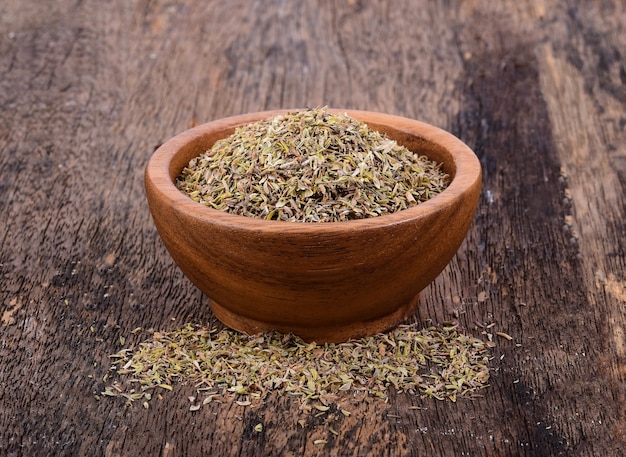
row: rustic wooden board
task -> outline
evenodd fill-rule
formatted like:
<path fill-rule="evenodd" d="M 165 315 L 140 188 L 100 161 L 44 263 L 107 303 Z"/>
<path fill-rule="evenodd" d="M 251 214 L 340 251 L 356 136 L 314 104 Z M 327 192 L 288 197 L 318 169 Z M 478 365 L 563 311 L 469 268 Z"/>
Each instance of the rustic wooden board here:
<path fill-rule="evenodd" d="M 51 2 L 4 0 L 0 10 L 0 455 L 386 455 L 500 456 L 622 455 L 626 446 L 626 4 L 620 0 L 446 1 L 191 1 L 166 2 L 162 0 Z M 456 316 L 469 333 L 485 338 L 479 323 L 514 336 L 512 342 L 496 337 L 491 385 L 481 398 L 450 403 L 392 394 L 390 401 L 353 404 L 354 414 L 335 423 L 339 436 L 330 434 L 320 418 L 298 426 L 298 403 L 275 395 L 259 408 L 213 404 L 193 414 L 187 409 L 191 386 L 180 386 L 147 409 L 96 398 L 121 336 L 134 345 L 147 334 L 130 334 L 137 327 L 167 330 L 187 322 L 214 322 L 207 300 L 183 277 L 161 244 L 150 217 L 143 192 L 142 170 L 153 149 L 167 138 L 198 123 L 248 111 L 324 105 L 405 115 L 438 125 L 465 140 L 480 157 L 484 171 L 482 199 L 468 238 L 451 264 L 422 295 L 422 306 L 414 320 L 441 322 Z M 262 434 L 252 428 L 263 421 Z M 325 437 L 328 445 L 312 444 Z"/>

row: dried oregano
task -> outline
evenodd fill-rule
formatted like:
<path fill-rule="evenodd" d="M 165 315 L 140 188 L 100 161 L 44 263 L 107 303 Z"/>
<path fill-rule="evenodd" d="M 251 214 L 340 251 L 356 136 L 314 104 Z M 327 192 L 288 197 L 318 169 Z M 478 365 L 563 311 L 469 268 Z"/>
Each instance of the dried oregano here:
<path fill-rule="evenodd" d="M 385 215 L 414 206 L 440 193 L 449 184 L 449 178 L 441 169 L 440 165 L 404 147 L 346 114 L 333 114 L 323 107 L 292 112 L 240 127 L 231 136 L 216 142 L 210 150 L 191 160 L 176 181 L 177 187 L 196 201 L 212 208 L 235 214 L 262 219 L 304 222 L 326 222 L 341 221 Z"/>
<path fill-rule="evenodd" d="M 126 383 L 119 379 L 107 386 L 101 395 L 125 398 L 130 403 L 141 400 L 146 408 L 156 392 L 172 389 L 173 384 L 179 382 L 193 383 L 197 392 L 189 408 L 193 411 L 214 400 L 235 402 L 241 406 L 248 406 L 263 400 L 272 392 L 289 395 L 300 400 L 304 409 L 316 413 L 328 411 L 330 406 L 339 404 L 346 398 L 378 398 L 386 401 L 390 389 L 415 395 L 455 401 L 459 395 L 472 395 L 486 386 L 489 378 L 489 343 L 464 334 L 454 325 L 419 329 L 416 325 L 401 325 L 393 331 L 343 343 L 327 344 L 306 343 L 294 335 L 284 335 L 275 332 L 249 336 L 227 329 L 211 328 L 189 324 L 169 332 L 153 332 L 152 338 L 131 349 L 124 349 L 113 355 L 112 375 L 126 378 Z"/>

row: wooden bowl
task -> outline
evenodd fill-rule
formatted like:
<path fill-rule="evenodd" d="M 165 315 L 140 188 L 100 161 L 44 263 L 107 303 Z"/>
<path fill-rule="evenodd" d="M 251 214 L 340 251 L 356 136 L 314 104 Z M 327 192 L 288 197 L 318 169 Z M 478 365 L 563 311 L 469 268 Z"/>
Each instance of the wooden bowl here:
<path fill-rule="evenodd" d="M 209 297 L 214 314 L 228 327 L 250 334 L 273 330 L 296 334 L 308 341 L 336 342 L 384 331 L 396 326 L 413 313 L 418 304 L 418 294 L 444 269 L 456 252 L 467 233 L 475 212 L 481 187 L 481 169 L 477 157 L 463 142 L 441 129 L 410 119 L 372 112 L 340 110 L 382 132 L 408 148 L 443 164 L 443 170 L 452 177 L 449 187 L 435 197 L 412 208 L 378 217 L 340 222 L 305 223 L 261 220 L 214 210 L 195 202 L 175 187 L 175 179 L 192 158 L 206 151 L 215 141 L 231 134 L 238 126 L 287 112 L 283 110 L 254 113 L 217 120 L 188 130 L 167 141 L 150 158 L 145 171 L 145 185 L 149 206 L 157 229 L 170 254 L 187 277 Z"/>

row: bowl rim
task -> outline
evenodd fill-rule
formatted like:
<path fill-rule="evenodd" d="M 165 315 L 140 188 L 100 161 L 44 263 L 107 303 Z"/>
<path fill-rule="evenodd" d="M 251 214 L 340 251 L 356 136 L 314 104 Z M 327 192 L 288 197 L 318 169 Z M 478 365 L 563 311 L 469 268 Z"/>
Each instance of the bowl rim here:
<path fill-rule="evenodd" d="M 366 123 L 388 126 L 400 132 L 414 136 L 443 147 L 452 157 L 455 170 L 453 179 L 445 189 L 434 197 L 413 207 L 392 213 L 374 217 L 346 221 L 326 222 L 303 222 L 268 220 L 229 213 L 211 208 L 193 200 L 177 188 L 174 180 L 181 170 L 174 172 L 172 162 L 181 149 L 193 142 L 200 141 L 212 132 L 232 129 L 255 121 L 298 110 L 298 108 L 261 111 L 231 116 L 204 123 L 184 131 L 167 140 L 153 152 L 146 165 L 144 175 L 144 182 L 147 192 L 152 191 L 158 193 L 161 202 L 198 219 L 221 225 L 272 233 L 317 232 L 321 230 L 336 232 L 378 228 L 419 219 L 454 204 L 456 200 L 479 181 L 482 175 L 481 165 L 475 153 L 461 140 L 445 130 L 424 122 L 400 116 L 370 111 L 331 108 L 327 110 L 335 114 L 344 113 Z"/>

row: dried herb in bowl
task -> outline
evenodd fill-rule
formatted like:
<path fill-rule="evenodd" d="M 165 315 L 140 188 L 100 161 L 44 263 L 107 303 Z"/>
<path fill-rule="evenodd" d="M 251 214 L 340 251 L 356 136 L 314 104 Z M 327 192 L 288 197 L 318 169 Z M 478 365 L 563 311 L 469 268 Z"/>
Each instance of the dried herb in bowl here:
<path fill-rule="evenodd" d="M 324 107 L 292 112 L 240 127 L 230 136 L 216 142 L 210 150 L 190 161 L 176 181 L 177 187 L 196 201 L 212 208 L 235 214 L 262 219 L 302 222 L 335 222 L 379 216 L 406 209 L 429 199 L 441 192 L 449 183 L 449 177 L 441 169 L 440 165 L 411 151 L 359 121 L 345 114 L 333 114 Z"/>

